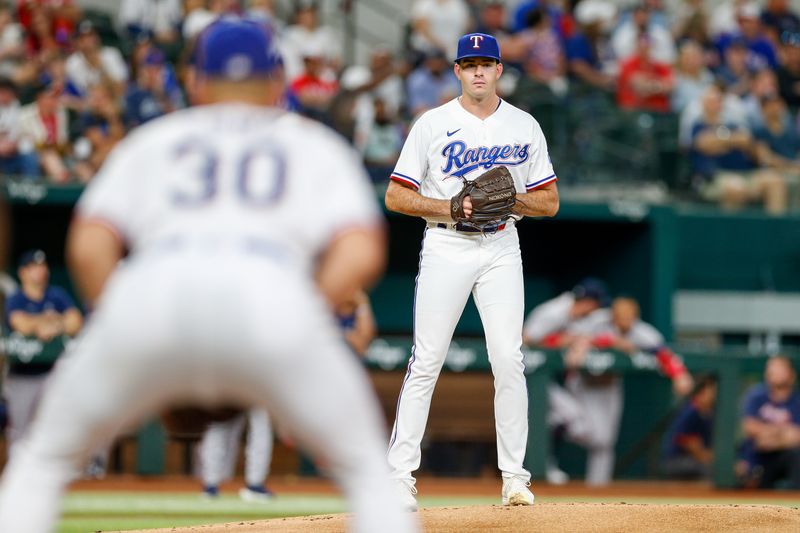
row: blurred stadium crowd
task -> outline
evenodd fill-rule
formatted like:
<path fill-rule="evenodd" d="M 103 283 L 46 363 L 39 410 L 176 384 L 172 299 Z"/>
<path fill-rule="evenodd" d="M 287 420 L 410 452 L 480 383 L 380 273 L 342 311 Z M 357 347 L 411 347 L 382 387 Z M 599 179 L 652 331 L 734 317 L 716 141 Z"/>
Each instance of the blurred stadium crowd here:
<path fill-rule="evenodd" d="M 319 2 L 304 0 L 119 0 L 116 13 L 82 8 L 77 0 L 0 0 L 0 173 L 54 185 L 90 181 L 116 143 L 138 125 L 187 106 L 193 42 L 208 24 L 226 12 L 244 13 L 273 27 L 278 35 L 287 81 L 285 106 L 334 127 L 357 147 L 375 183 L 387 181 L 412 122 L 421 114 L 459 95 L 460 86 L 451 69 L 458 37 L 471 30 L 492 34 L 500 40 L 505 69 L 500 89 L 504 98 L 531 113 L 542 124 L 565 199 L 584 190 L 596 200 L 627 191 L 649 201 L 684 200 L 718 203 L 730 209 L 753 203 L 776 215 L 800 206 L 800 19 L 786 0 L 768 0 L 763 4 L 741 0 L 645 0 L 625 3 L 602 0 L 413 0 L 401 53 L 386 47 L 371 48 L 366 66 L 344 61 L 346 36 L 325 20 Z M 773 469 L 752 461 L 742 476 L 744 484 L 774 486 L 779 477 L 789 477 L 789 487 L 800 487 L 800 399 L 791 362 L 783 359 L 768 370 L 764 384 L 749 395 L 742 428 L 752 443 L 750 453 L 789 451 Z M 10 330 L 48 342 L 58 335 L 73 335 L 82 325 L 75 304 L 62 292 L 42 298 L 50 290 L 45 254 L 33 252 L 20 258 L 17 271 L 23 287 L 5 308 Z M 682 478 L 709 475 L 711 461 L 711 426 L 716 390 L 712 380 L 699 380 L 688 402 L 665 435 L 665 475 Z M 27 424 L 55 356 L 42 367 L 8 375 L 4 391 L 18 401 L 8 407 L 18 422 L 6 437 L 13 443 Z M 759 410 L 776 400 L 792 420 L 790 435 L 778 434 Z M 612 454 L 622 407 L 620 399 L 603 443 L 594 447 Z M 371 313 L 364 330 L 349 341 L 362 353 L 375 333 Z M 370 304 L 365 298 L 345 314 L 351 321 Z M 33 300 L 57 302 L 47 308 L 27 309 Z M 262 496 L 265 471 L 250 485 Z M 597 485 L 610 481 L 613 458 Z M 525 339 L 530 346 L 555 347 L 538 339 Z M 572 313 L 572 305 L 586 297 L 573 295 L 564 313 Z M 219 481 L 204 480 L 207 492 L 214 492 Z M 586 313 L 605 306 L 597 297 Z M 568 431 L 554 422 L 555 433 Z"/>
<path fill-rule="evenodd" d="M 319 2 L 307 0 L 119 0 L 116 11 L 83 8 L 74 0 L 9 0 L 0 3 L 0 171 L 55 183 L 89 180 L 117 141 L 139 124 L 187 105 L 186 78 L 194 38 L 216 17 L 226 12 L 244 13 L 273 26 L 279 35 L 288 84 L 286 105 L 332 126 L 358 147 L 376 183 L 387 179 L 411 122 L 422 113 L 456 96 L 460 88 L 451 70 L 452 44 L 466 31 L 481 31 L 499 38 L 506 67 L 500 89 L 504 98 L 535 115 L 544 129 L 566 199 L 573 190 L 602 198 L 629 191 L 647 201 L 686 200 L 708 202 L 735 208 L 751 203 L 777 215 L 797 206 L 800 183 L 798 112 L 800 105 L 800 20 L 787 0 L 748 1 L 644 0 L 629 2 L 602 0 L 413 0 L 405 25 L 405 39 L 398 52 L 390 47 L 371 47 L 367 65 L 345 63 L 345 43 L 356 36 L 342 34 L 341 25 L 332 24 Z M 345 1 L 326 13 L 343 15 L 353 5 Z"/>

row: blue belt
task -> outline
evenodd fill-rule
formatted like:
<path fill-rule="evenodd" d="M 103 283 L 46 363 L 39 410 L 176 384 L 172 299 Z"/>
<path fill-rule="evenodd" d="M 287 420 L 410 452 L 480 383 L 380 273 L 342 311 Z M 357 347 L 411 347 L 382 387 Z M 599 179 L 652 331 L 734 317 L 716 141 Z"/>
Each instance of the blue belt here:
<path fill-rule="evenodd" d="M 460 223 L 452 224 L 441 223 L 437 223 L 436 226 L 437 228 L 448 229 L 453 229 L 460 232 L 481 233 L 481 230 L 470 226 L 466 226 Z M 483 231 L 487 233 L 491 233 L 503 230 L 506 226 L 506 222 L 499 225 L 491 226 L 486 227 Z"/>

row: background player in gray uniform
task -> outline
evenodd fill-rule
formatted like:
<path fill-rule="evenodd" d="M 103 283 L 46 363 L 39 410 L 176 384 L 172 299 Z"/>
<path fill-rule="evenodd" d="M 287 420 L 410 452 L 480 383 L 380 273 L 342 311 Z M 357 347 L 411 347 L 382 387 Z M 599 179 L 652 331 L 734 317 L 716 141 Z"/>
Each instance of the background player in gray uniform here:
<path fill-rule="evenodd" d="M 605 485 L 612 479 L 615 459 L 614 451 L 623 409 L 623 395 L 622 378 L 613 374 L 592 376 L 579 372 L 573 372 L 568 375 L 566 386 L 579 404 L 583 418 L 579 431 L 567 431 L 568 435 L 588 449 L 586 480 L 588 485 Z M 599 309 L 572 326 L 568 332 L 577 336 L 569 348 L 566 357 L 569 366 L 579 368 L 592 348 L 614 349 L 632 355 L 640 351 L 655 353 L 664 348 L 664 336 L 651 325 L 640 319 L 640 307 L 633 298 L 616 298 L 609 309 Z M 693 386 L 691 377 L 684 368 L 672 377 L 677 389 L 686 395 Z"/>
<path fill-rule="evenodd" d="M 524 316 L 524 292 L 521 254 L 515 222 L 524 216 L 554 216 L 559 205 L 556 181 L 543 132 L 533 117 L 502 100 L 496 93 L 496 84 L 502 72 L 499 45 L 493 36 L 469 33 L 460 39 L 454 71 L 461 84 L 462 96 L 420 116 L 405 143 L 386 192 L 386 208 L 411 216 L 422 217 L 427 221 L 416 286 L 414 312 L 414 344 L 405 379 L 398 400 L 396 417 L 387 457 L 407 508 L 416 509 L 414 471 L 420 466 L 422 441 L 433 391 L 457 323 L 471 293 L 477 306 L 485 332 L 488 354 L 495 380 L 495 412 L 498 464 L 503 477 L 502 504 L 529 505 L 535 500 L 528 489 L 530 474 L 523 466 L 528 432 L 527 395 L 521 349 L 521 334 Z M 505 166 L 511 175 L 516 191 L 515 217 L 483 233 L 453 222 L 451 206 L 452 198 L 461 191 L 463 180 L 472 180 L 493 167 Z M 461 206 L 468 218 L 473 212 L 470 197 L 466 195 Z"/>
<path fill-rule="evenodd" d="M 604 282 L 594 278 L 584 278 L 572 289 L 535 307 L 526 318 L 523 329 L 523 341 L 525 345 L 551 349 L 567 348 L 577 336 L 570 331 L 574 325 L 594 311 L 608 305 L 608 292 Z M 583 412 L 580 405 L 570 393 L 555 383 L 548 385 L 548 427 L 552 430 L 563 428 L 573 441 L 580 438 L 587 432 Z M 569 480 L 568 475 L 558 468 L 556 459 L 550 456 L 547 461 L 546 478 L 551 484 L 563 484 Z"/>
<path fill-rule="evenodd" d="M 19 444 L 4 473 L 0 491 L 0 532 L 42 533 L 54 530 L 63 492 L 75 468 L 94 446 L 168 407 L 178 405 L 266 407 L 308 453 L 325 464 L 342 489 L 353 512 L 352 527 L 358 533 L 417 531 L 414 517 L 402 510 L 386 466 L 380 412 L 365 371 L 342 341 L 330 309 L 375 280 L 385 264 L 385 239 L 382 220 L 367 176 L 354 150 L 327 128 L 274 107 L 286 88 L 272 37 L 267 27 L 233 17 L 222 17 L 199 37 L 197 94 L 204 105 L 156 119 L 139 128 L 120 143 L 80 199 L 68 242 L 68 259 L 78 287 L 95 310 L 70 356 L 56 369 L 31 430 Z M 299 223 L 298 213 L 314 212 L 314 224 Z M 131 251 L 124 264 L 118 265 L 126 247 Z"/>
<path fill-rule="evenodd" d="M 239 496 L 246 501 L 266 501 L 274 495 L 265 485 L 271 464 L 274 438 L 270 417 L 266 409 L 252 408 L 227 420 L 210 423 L 204 433 L 200 445 L 199 452 L 203 494 L 208 497 L 216 497 L 219 493 L 219 484 L 234 476 L 242 432 L 247 425 L 244 468 L 244 476 L 245 486 L 239 490 Z"/>
<path fill-rule="evenodd" d="M 525 321 L 523 328 L 523 340 L 526 345 L 547 348 L 560 348 L 569 345 L 573 338 L 567 332 L 571 325 L 587 316 L 592 312 L 607 305 L 608 293 L 605 283 L 595 278 L 585 278 L 570 291 L 566 291 L 558 296 L 535 307 L 529 314 Z"/>

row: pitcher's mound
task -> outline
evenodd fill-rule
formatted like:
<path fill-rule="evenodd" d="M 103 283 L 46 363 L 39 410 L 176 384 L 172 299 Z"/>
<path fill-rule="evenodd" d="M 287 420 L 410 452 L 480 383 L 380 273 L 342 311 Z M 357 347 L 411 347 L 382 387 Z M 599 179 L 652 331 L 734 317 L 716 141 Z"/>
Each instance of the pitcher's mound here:
<path fill-rule="evenodd" d="M 728 505 L 669 505 L 606 503 L 541 503 L 530 507 L 474 506 L 424 509 L 418 512 L 426 533 L 456 533 L 483 532 L 501 533 L 544 532 L 550 533 L 644 531 L 681 533 L 688 532 L 800 532 L 800 510 L 780 506 Z M 337 533 L 345 531 L 346 515 L 320 515 L 307 517 L 300 517 L 154 530 L 139 533 L 169 532 L 174 533 Z"/>

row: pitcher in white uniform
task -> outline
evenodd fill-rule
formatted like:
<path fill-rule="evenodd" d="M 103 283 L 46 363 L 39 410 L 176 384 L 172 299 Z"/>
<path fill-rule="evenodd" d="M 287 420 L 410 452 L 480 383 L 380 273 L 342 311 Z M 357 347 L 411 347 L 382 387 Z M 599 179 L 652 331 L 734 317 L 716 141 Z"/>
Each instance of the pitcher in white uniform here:
<path fill-rule="evenodd" d="M 535 500 L 529 489 L 530 475 L 523 466 L 528 432 L 528 404 L 521 349 L 524 303 L 522 261 L 515 222 L 525 216 L 555 216 L 559 205 L 556 181 L 542 130 L 534 118 L 502 100 L 496 93 L 496 84 L 503 70 L 498 42 L 492 36 L 473 32 L 460 38 L 454 71 L 462 86 L 462 96 L 423 114 L 411 129 L 386 192 L 386 208 L 408 215 L 423 217 L 427 222 L 420 258 L 414 304 L 414 344 L 397 405 L 397 411 L 387 458 L 407 508 L 417 508 L 414 472 L 421 464 L 420 444 L 425 430 L 432 394 L 457 322 L 471 293 L 483 322 L 489 357 L 495 379 L 495 407 L 498 465 L 503 477 L 502 503 L 528 506 Z M 482 235 L 455 223 L 450 216 L 450 199 L 460 191 L 463 180 L 473 179 L 492 167 L 504 165 L 511 171 L 518 192 L 514 218 Z M 472 212 L 468 195 L 462 204 L 466 215 Z"/>
<path fill-rule="evenodd" d="M 12 456 L 0 486 L 0 532 L 39 533 L 53 531 L 58 517 L 60 498 L 77 465 L 95 445 L 172 405 L 239 405 L 266 408 L 306 452 L 323 462 L 341 487 L 353 512 L 352 529 L 360 533 L 418 531 L 412 516 L 403 511 L 386 468 L 381 417 L 365 372 L 344 344 L 330 309 L 379 276 L 385 259 L 384 228 L 368 179 L 354 151 L 327 128 L 274 108 L 285 87 L 270 31 L 256 23 L 225 17 L 208 28 L 198 42 L 196 94 L 201 106 L 159 118 L 135 130 L 118 146 L 80 200 L 68 243 L 68 258 L 79 289 L 96 310 L 72 352 L 54 372 L 33 427 Z M 298 214 L 314 211 L 314 223 L 305 223 Z M 117 266 L 125 248 L 131 252 L 124 264 Z"/>

